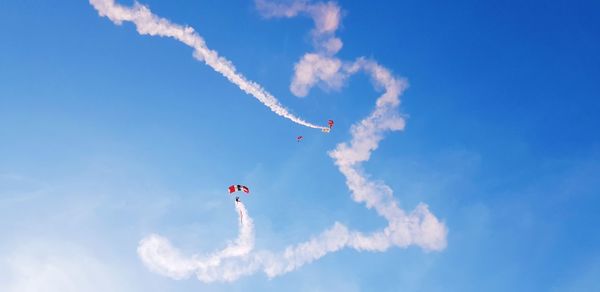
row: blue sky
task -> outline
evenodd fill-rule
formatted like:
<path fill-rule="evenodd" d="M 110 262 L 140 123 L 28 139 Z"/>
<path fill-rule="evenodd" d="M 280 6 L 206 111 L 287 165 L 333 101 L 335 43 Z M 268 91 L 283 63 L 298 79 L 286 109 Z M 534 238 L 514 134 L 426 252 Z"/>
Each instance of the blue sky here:
<path fill-rule="evenodd" d="M 178 281 L 150 271 L 135 253 L 139 241 L 150 233 L 162 234 L 185 253 L 201 253 L 220 248 L 237 235 L 236 216 L 225 187 L 233 183 L 248 184 L 253 194 L 244 200 L 255 223 L 257 248 L 278 250 L 316 235 L 337 221 L 360 231 L 384 228 L 386 220 L 351 200 L 345 180 L 326 153 L 351 137 L 350 126 L 369 114 L 378 95 L 364 73 L 350 77 L 339 90 L 316 85 L 307 97 L 297 98 L 289 90 L 296 62 L 312 48 L 310 32 L 314 25 L 307 17 L 264 19 L 251 1 L 186 1 L 143 1 L 154 13 L 175 23 L 191 25 L 212 49 L 232 62 L 242 74 L 263 86 L 298 116 L 320 125 L 333 118 L 337 123 L 330 134 L 303 127 L 274 114 L 203 63 L 194 59 L 190 48 L 172 39 L 139 35 L 131 23 L 116 26 L 85 1 L 5 1 L 0 4 L 0 232 L 0 285 L 16 291 L 561 291 L 595 291 L 600 273 L 600 236 L 595 227 L 600 220 L 600 138 L 599 134 L 600 21 L 596 16 L 600 4 L 593 1 L 512 1 L 492 2 L 470 1 L 339 1 L 344 15 L 336 35 L 345 43 L 336 56 L 347 61 L 365 55 L 410 82 L 399 110 L 406 118 L 406 128 L 400 132 L 389 132 L 364 167 L 372 179 L 387 183 L 403 210 L 411 211 L 422 201 L 448 228 L 446 249 L 428 252 L 416 246 L 371 253 L 345 249 L 272 279 L 259 272 L 230 283 L 204 283 L 193 278 Z M 305 137 L 302 143 L 295 142 L 297 134 Z"/>

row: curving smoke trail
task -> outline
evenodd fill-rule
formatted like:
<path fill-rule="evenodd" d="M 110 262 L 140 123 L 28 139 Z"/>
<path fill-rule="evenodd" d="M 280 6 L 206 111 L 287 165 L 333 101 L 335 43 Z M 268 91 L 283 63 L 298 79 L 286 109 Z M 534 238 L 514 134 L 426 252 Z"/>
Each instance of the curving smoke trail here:
<path fill-rule="evenodd" d="M 351 75 L 361 71 L 370 76 L 376 88 L 381 88 L 384 92 L 376 101 L 375 107 L 368 116 L 351 127 L 351 141 L 337 145 L 329 154 L 345 179 L 354 201 L 374 210 L 387 221 L 387 227 L 368 233 L 352 230 L 338 222 L 307 241 L 286 247 L 281 251 L 254 250 L 254 228 L 252 220 L 243 204 L 236 203 L 236 212 L 239 217 L 239 233 L 237 239 L 229 243 L 224 249 L 203 255 L 184 255 L 165 238 L 155 234 L 148 236 L 140 241 L 137 253 L 146 266 L 154 272 L 176 279 L 182 279 L 194 275 L 203 282 L 230 281 L 261 271 L 269 277 L 275 277 L 294 270 L 333 252 L 346 248 L 376 252 L 382 252 L 392 247 L 404 247 L 416 245 L 427 251 L 439 251 L 446 247 L 447 228 L 429 210 L 426 204 L 420 204 L 409 214 L 399 207 L 390 187 L 381 182 L 372 181 L 362 171 L 362 163 L 367 162 L 386 132 L 403 130 L 406 122 L 398 113 L 400 96 L 407 86 L 406 81 L 395 77 L 385 68 L 373 61 L 361 58 L 353 62 L 343 62 L 333 56 L 341 47 L 341 41 L 333 35 L 339 24 L 339 7 L 334 2 L 311 4 L 307 1 L 293 1 L 289 6 L 273 5 L 264 0 L 257 0 L 257 6 L 269 17 L 292 17 L 302 12 L 312 17 L 316 25 L 312 33 L 319 53 L 305 55 L 297 65 L 291 91 L 302 97 L 319 81 L 340 86 Z M 187 44 L 195 49 L 194 55 L 222 74 L 246 92 L 253 95 L 277 113 L 305 126 L 320 128 L 293 116 L 259 85 L 249 81 L 235 71 L 233 65 L 206 47 L 203 40 L 189 27 L 182 27 L 152 14 L 146 7 L 136 3 L 132 8 L 127 8 L 108 0 L 89 0 L 100 13 L 119 25 L 123 20 L 135 23 L 139 33 L 172 37 Z"/>
<path fill-rule="evenodd" d="M 237 239 L 229 244 L 223 249 L 204 256 L 194 256 L 190 258 L 182 256 L 180 252 L 171 245 L 168 240 L 158 235 L 154 234 L 148 236 L 141 241 L 138 248 L 138 254 L 146 266 L 153 271 L 170 277 L 176 279 L 188 278 L 194 271 L 201 280 L 208 281 L 220 276 L 227 277 L 227 273 L 218 272 L 223 265 L 225 260 L 229 258 L 238 258 L 246 256 L 251 252 L 254 246 L 254 229 L 253 220 L 247 215 L 247 211 L 242 202 L 236 202 L 236 212 L 239 217 L 239 233 Z"/>
<path fill-rule="evenodd" d="M 317 84 L 328 89 L 338 89 L 342 87 L 347 76 L 343 69 L 344 63 L 334 55 L 343 47 L 343 41 L 334 34 L 340 26 L 342 10 L 335 2 L 324 2 L 311 3 L 310 1 L 300 0 L 285 1 L 255 0 L 255 4 L 258 10 L 264 17 L 269 18 L 282 17 L 289 18 L 304 15 L 310 17 L 316 26 L 311 30 L 311 36 L 314 52 L 307 53 L 294 65 L 294 74 L 290 86 L 290 91 L 295 95 L 299 97 L 304 97 L 308 95 L 310 89 Z"/>
<path fill-rule="evenodd" d="M 384 88 L 385 92 L 377 99 L 375 108 L 370 115 L 352 126 L 350 143 L 341 143 L 329 153 L 346 179 L 346 183 L 352 194 L 352 199 L 358 203 L 364 203 L 367 208 L 372 208 L 389 223 L 381 230 L 369 233 L 352 230 L 339 222 L 308 241 L 290 246 L 279 252 L 261 250 L 253 251 L 253 230 L 250 217 L 242 204 L 238 205 L 240 219 L 245 223 L 240 225 L 240 234 L 234 248 L 230 245 L 222 251 L 206 256 L 196 255 L 185 257 L 164 238 L 157 235 L 151 235 L 141 241 L 138 250 L 139 256 L 151 270 L 174 279 L 182 279 L 194 274 L 202 282 L 233 281 L 242 276 L 262 271 L 269 277 L 275 277 L 294 270 L 318 259 L 329 253 L 348 248 L 367 251 L 382 252 L 393 246 L 402 247 L 417 245 L 427 251 L 439 251 L 446 247 L 447 228 L 428 209 L 427 205 L 419 204 L 410 214 L 399 208 L 392 191 L 387 185 L 369 180 L 361 171 L 361 163 L 368 161 L 372 152 L 376 149 L 386 131 L 398 131 L 404 128 L 405 120 L 397 114 L 400 95 L 406 87 L 406 81 L 395 78 L 384 68 L 372 61 L 359 59 L 348 68 L 348 72 L 364 71 L 371 76 L 376 86 Z M 223 251 L 230 248 L 245 251 L 232 256 L 225 257 Z"/>
<path fill-rule="evenodd" d="M 275 113 L 296 123 L 308 127 L 318 129 L 326 129 L 327 127 L 319 126 L 306 121 L 290 113 L 277 99 L 258 84 L 245 78 L 242 74 L 238 73 L 232 63 L 226 59 L 222 57 L 215 51 L 208 48 L 203 38 L 195 32 L 193 28 L 172 23 L 169 20 L 159 17 L 151 12 L 149 8 L 136 2 L 132 7 L 126 7 L 118 4 L 113 0 L 89 0 L 90 4 L 98 11 L 99 15 L 107 17 L 116 24 L 120 26 L 124 21 L 133 23 L 136 27 L 139 34 L 146 35 L 169 37 L 173 38 L 193 48 L 195 58 L 204 62 L 236 85 L 243 91 L 253 96 Z"/>

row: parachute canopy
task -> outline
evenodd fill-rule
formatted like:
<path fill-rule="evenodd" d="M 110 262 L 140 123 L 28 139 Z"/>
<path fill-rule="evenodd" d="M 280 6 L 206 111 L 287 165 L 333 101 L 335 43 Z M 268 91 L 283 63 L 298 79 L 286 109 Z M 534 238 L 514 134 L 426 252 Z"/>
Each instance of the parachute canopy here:
<path fill-rule="evenodd" d="M 321 130 L 323 131 L 321 132 L 328 133 L 330 132 L 330 128 L 322 128 Z"/>
<path fill-rule="evenodd" d="M 230 194 L 235 192 L 237 191 L 241 191 L 246 193 L 249 194 L 249 188 L 245 186 L 241 185 L 233 185 L 229 186 L 228 190 Z"/>
<path fill-rule="evenodd" d="M 334 121 L 332 120 L 328 120 L 328 125 L 330 129 L 333 127 L 334 123 Z"/>

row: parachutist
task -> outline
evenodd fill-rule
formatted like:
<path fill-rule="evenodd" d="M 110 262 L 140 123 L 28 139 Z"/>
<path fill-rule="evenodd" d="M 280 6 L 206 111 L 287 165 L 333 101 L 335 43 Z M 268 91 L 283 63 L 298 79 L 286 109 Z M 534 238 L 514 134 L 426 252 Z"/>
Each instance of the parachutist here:
<path fill-rule="evenodd" d="M 229 194 L 231 194 L 235 192 L 244 192 L 245 194 L 249 194 L 250 192 L 249 188 L 245 186 L 241 185 L 232 185 L 228 187 Z M 239 196 L 236 196 L 235 199 L 236 204 L 239 203 L 241 203 L 241 200 Z"/>

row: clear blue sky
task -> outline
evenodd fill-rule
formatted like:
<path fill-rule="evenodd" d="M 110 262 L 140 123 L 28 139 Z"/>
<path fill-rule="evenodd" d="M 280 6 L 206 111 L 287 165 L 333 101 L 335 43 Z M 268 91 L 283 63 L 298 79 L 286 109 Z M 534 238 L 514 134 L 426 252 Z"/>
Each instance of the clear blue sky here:
<path fill-rule="evenodd" d="M 309 238 L 337 221 L 365 231 L 381 228 L 385 221 L 349 198 L 349 192 L 327 152 L 350 137 L 349 126 L 369 113 L 377 95 L 364 75 L 353 76 L 341 91 L 312 90 L 308 98 L 296 98 L 288 90 L 294 63 L 311 48 L 309 32 L 313 25 L 308 18 L 266 20 L 258 14 L 252 1 L 145 1 L 157 15 L 194 27 L 212 48 L 233 62 L 244 75 L 261 84 L 297 115 L 320 124 L 333 117 L 336 129 L 328 135 L 296 125 L 274 114 L 205 65 L 192 58 L 190 48 L 170 39 L 139 35 L 129 22 L 119 26 L 100 16 L 87 1 L 24 1 L 1 1 L 0 7 L 0 287 L 31 291 L 599 291 L 600 265 L 600 122 L 600 4 L 596 1 L 340 1 L 344 15 L 338 35 L 345 43 L 338 56 L 350 60 L 363 55 L 373 59 L 409 81 L 410 87 L 402 97 L 401 112 L 408 117 L 406 131 L 389 134 L 365 167 L 374 179 L 387 182 L 406 211 L 425 201 L 448 228 L 448 247 L 440 252 L 425 252 L 418 247 L 392 248 L 383 254 L 344 250 L 272 280 L 260 272 L 231 283 L 205 284 L 194 279 L 176 281 L 148 271 L 136 255 L 137 242 L 149 233 L 161 233 L 187 253 L 216 250 L 237 234 L 235 214 L 224 190 L 232 183 L 245 183 L 254 191 L 246 204 L 256 223 L 257 247 L 277 249 Z M 304 142 L 296 144 L 296 135 L 304 135 Z"/>

